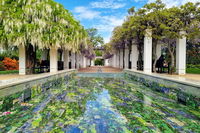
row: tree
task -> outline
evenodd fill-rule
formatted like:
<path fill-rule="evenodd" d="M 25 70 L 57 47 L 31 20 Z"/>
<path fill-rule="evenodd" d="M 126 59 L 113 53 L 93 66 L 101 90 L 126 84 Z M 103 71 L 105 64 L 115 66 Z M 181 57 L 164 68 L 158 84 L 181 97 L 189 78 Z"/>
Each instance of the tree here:
<path fill-rule="evenodd" d="M 156 52 L 157 45 L 161 42 L 164 42 L 168 48 L 170 54 L 172 67 L 171 68 L 175 70 L 175 57 L 174 52 L 175 54 L 176 39 L 181 37 L 186 36 L 189 42 L 193 42 L 195 44 L 199 44 L 200 40 L 199 38 L 200 34 L 200 12 L 199 3 L 192 3 L 190 2 L 185 4 L 180 7 L 165 8 L 165 4 L 163 4 L 161 0 L 157 0 L 153 3 L 149 3 L 143 6 L 142 8 L 135 11 L 133 7 L 128 10 L 129 15 L 124 23 L 120 26 L 116 27 L 113 31 L 112 37 L 110 43 L 116 50 L 121 49 L 126 45 L 130 46 L 133 44 L 137 44 L 139 52 L 139 57 L 138 62 L 142 62 L 143 51 L 144 41 L 143 41 L 145 32 L 144 34 L 145 29 L 152 29 L 153 47 L 153 61 L 154 59 L 153 67 L 154 73 L 155 71 L 156 63 L 158 58 Z M 187 34 L 185 35 L 179 35 L 180 30 L 185 30 Z M 141 69 L 140 64 L 138 69 Z"/>
<path fill-rule="evenodd" d="M 93 44 L 93 47 L 96 47 L 101 45 L 105 43 L 104 42 L 103 37 L 102 37 L 98 34 L 98 30 L 94 28 L 89 28 L 91 29 L 86 29 L 87 32 L 89 37 L 89 42 L 92 46 Z"/>
<path fill-rule="evenodd" d="M 35 63 L 36 51 L 36 47 L 41 49 L 54 47 L 59 48 L 64 48 L 68 50 L 74 51 L 78 51 L 81 43 L 86 44 L 87 33 L 81 25 L 73 18 L 72 14 L 61 5 L 57 3 L 52 0 L 21 0 L 17 1 L 13 0 L 2 0 L 0 3 L 0 45 L 5 47 L 12 46 L 25 46 L 27 55 L 27 67 L 30 68 L 34 67 Z"/>

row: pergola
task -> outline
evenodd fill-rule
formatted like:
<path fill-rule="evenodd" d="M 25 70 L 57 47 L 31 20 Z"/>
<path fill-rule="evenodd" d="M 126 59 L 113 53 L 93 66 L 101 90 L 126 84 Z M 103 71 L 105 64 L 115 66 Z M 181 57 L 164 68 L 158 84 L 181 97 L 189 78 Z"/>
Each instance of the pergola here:
<path fill-rule="evenodd" d="M 123 56 L 123 51 L 122 49 L 118 52 L 115 53 L 111 59 L 105 61 L 105 66 L 109 66 L 109 65 L 113 67 L 120 68 L 129 69 L 129 60 L 132 63 L 131 68 L 133 70 L 137 70 L 137 64 L 139 53 L 138 49 L 136 44 L 133 44 L 131 48 L 130 60 L 129 59 L 129 50 L 127 47 L 125 50 L 125 56 Z M 67 50 L 63 50 L 63 53 L 62 60 L 64 63 L 64 69 L 75 69 L 84 68 L 88 66 L 94 66 L 94 60 L 87 59 L 85 56 L 80 53 L 77 53 L 71 52 Z M 177 38 L 176 49 L 176 70 L 177 74 L 182 75 L 186 74 L 186 37 L 181 37 L 183 38 Z M 144 39 L 144 49 L 143 60 L 144 62 L 143 67 L 143 71 L 146 73 L 151 73 L 152 71 L 152 31 L 149 29 L 147 29 L 146 32 Z M 54 73 L 58 71 L 58 48 L 50 48 L 50 73 Z M 19 46 L 19 74 L 21 75 L 25 75 L 26 73 L 26 58 L 25 47 L 21 46 Z M 161 57 L 161 44 L 160 44 L 158 45 L 157 46 L 157 52 L 156 50 L 157 57 Z M 185 31 L 180 31 L 181 36 L 182 35 L 186 34 Z M 69 67 L 69 62 L 71 62 L 71 67 Z M 45 53 L 47 52 L 42 52 Z"/>
<path fill-rule="evenodd" d="M 176 47 L 176 72 L 178 75 L 182 75 L 186 74 L 186 37 L 184 36 L 181 38 L 177 38 Z M 144 62 L 143 67 L 143 71 L 147 73 L 151 73 L 152 71 L 152 48 L 152 30 L 148 29 L 147 28 L 146 33 L 144 39 L 144 47 L 143 60 Z M 129 50 L 127 47 L 125 50 L 125 55 L 123 58 L 123 52 L 122 48 L 119 52 L 116 52 L 112 58 L 110 60 L 110 65 L 114 67 L 121 68 L 124 66 L 124 69 L 128 69 L 129 63 Z M 136 44 L 133 44 L 131 50 L 132 51 L 131 53 L 130 60 L 132 64 L 131 67 L 132 70 L 137 70 L 137 64 L 139 53 L 138 49 Z M 157 44 L 157 49 L 156 53 L 157 57 L 160 57 L 161 55 L 161 44 L 159 44 L 158 46 Z M 184 31 L 180 31 L 179 35 L 184 35 L 187 33 Z M 124 63 L 123 65 L 123 61 L 124 59 Z"/>
<path fill-rule="evenodd" d="M 62 58 L 63 64 L 64 62 L 63 66 L 64 70 L 69 69 L 74 69 L 85 68 L 87 65 L 87 61 L 88 59 L 83 55 L 79 53 L 70 51 L 68 50 L 63 50 Z M 19 46 L 19 75 L 26 75 L 27 68 L 26 63 L 26 51 L 24 46 Z M 50 73 L 56 73 L 58 70 L 58 48 L 52 47 L 54 48 L 50 48 L 50 53 L 49 51 L 50 59 Z M 47 49 L 44 49 L 42 53 L 42 59 L 45 60 L 47 59 Z M 71 62 L 71 66 L 70 68 L 69 62 Z"/>

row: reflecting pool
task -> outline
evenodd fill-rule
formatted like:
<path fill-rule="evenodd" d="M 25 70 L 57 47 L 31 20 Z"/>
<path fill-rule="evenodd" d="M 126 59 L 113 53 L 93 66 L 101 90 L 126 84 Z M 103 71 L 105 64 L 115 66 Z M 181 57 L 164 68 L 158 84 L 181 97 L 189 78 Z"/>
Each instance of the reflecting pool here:
<path fill-rule="evenodd" d="M 9 96 L 2 97 L 0 100 L 0 132 L 18 132 L 33 133 L 37 132 L 66 133 L 128 133 L 137 132 L 141 133 L 146 132 L 164 132 L 166 133 L 181 132 L 195 133 L 200 132 L 200 112 L 198 108 L 189 107 L 179 103 L 168 94 L 158 92 L 141 84 L 141 83 L 122 78 L 101 78 L 79 77 L 75 77 L 69 80 L 64 79 L 49 83 L 50 88 L 46 85 L 42 85 L 41 87 L 34 87 L 21 92 L 16 93 Z"/>

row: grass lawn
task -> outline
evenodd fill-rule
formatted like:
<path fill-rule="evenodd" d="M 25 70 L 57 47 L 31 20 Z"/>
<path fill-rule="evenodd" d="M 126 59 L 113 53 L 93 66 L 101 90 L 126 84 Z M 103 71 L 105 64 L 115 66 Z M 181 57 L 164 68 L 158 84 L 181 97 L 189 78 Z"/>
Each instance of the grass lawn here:
<path fill-rule="evenodd" d="M 8 71 L 0 71 L 0 75 L 3 74 L 15 74 L 19 72 L 18 70 L 10 70 Z"/>
<path fill-rule="evenodd" d="M 194 74 L 200 74 L 200 69 L 198 68 L 187 68 L 186 71 L 187 73 Z"/>

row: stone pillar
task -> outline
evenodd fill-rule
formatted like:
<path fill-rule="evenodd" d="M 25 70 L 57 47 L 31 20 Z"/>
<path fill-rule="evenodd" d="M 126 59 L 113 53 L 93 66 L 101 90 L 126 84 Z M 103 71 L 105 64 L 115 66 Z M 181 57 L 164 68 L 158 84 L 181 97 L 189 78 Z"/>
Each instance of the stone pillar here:
<path fill-rule="evenodd" d="M 113 67 L 117 67 L 117 56 L 118 55 L 114 54 L 112 60 L 112 65 Z"/>
<path fill-rule="evenodd" d="M 108 66 L 109 66 L 109 64 L 108 59 L 105 59 L 105 64 L 103 65 Z"/>
<path fill-rule="evenodd" d="M 91 66 L 95 66 L 94 60 L 91 60 Z"/>
<path fill-rule="evenodd" d="M 152 30 L 148 29 L 147 29 L 145 34 L 144 43 L 144 72 L 149 73 L 153 72 L 152 71 Z"/>
<path fill-rule="evenodd" d="M 51 48 L 50 51 L 50 73 L 54 73 L 58 71 L 58 60 L 57 53 L 58 53 L 56 48 Z"/>
<path fill-rule="evenodd" d="M 78 53 L 75 53 L 75 63 L 76 69 L 79 69 L 79 57 Z"/>
<path fill-rule="evenodd" d="M 76 64 L 75 53 L 71 53 L 71 63 L 72 69 L 76 69 L 75 66 Z"/>
<path fill-rule="evenodd" d="M 182 75 L 186 74 L 186 36 L 183 36 L 187 34 L 186 33 L 185 31 L 180 31 L 180 36 L 181 34 L 182 38 L 177 39 L 176 50 L 176 68 L 177 74 Z"/>
<path fill-rule="evenodd" d="M 86 62 L 87 64 L 86 60 L 86 57 L 83 56 L 83 61 L 82 59 L 83 63 L 83 68 L 86 68 L 87 66 Z"/>
<path fill-rule="evenodd" d="M 132 65 L 131 65 L 133 70 L 137 70 L 137 63 L 139 54 L 138 50 L 137 45 L 132 44 L 134 45 L 132 45 L 132 50 L 131 57 Z"/>
<path fill-rule="evenodd" d="M 79 55 L 79 60 L 80 68 L 83 68 L 83 57 L 80 53 Z"/>
<path fill-rule="evenodd" d="M 69 51 L 65 50 L 63 52 L 63 57 L 64 65 L 64 69 L 69 69 Z"/>
<path fill-rule="evenodd" d="M 120 68 L 123 69 L 123 49 L 121 49 L 120 52 Z"/>
<path fill-rule="evenodd" d="M 87 65 L 89 68 L 90 64 L 90 59 L 87 59 Z"/>
<path fill-rule="evenodd" d="M 120 52 L 118 51 L 116 55 L 116 67 L 119 68 L 120 68 L 120 60 L 119 62 L 120 58 Z"/>
<path fill-rule="evenodd" d="M 126 48 L 125 51 L 125 55 L 124 59 L 125 63 L 125 69 L 128 69 L 129 67 L 129 49 Z"/>
<path fill-rule="evenodd" d="M 77 54 L 77 69 L 81 68 L 81 55 L 79 54 Z"/>
<path fill-rule="evenodd" d="M 19 48 L 19 75 L 26 75 L 26 53 L 25 46 L 21 46 L 21 45 L 17 48 Z"/>

